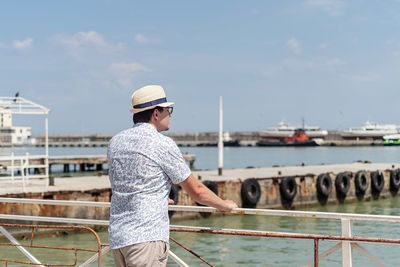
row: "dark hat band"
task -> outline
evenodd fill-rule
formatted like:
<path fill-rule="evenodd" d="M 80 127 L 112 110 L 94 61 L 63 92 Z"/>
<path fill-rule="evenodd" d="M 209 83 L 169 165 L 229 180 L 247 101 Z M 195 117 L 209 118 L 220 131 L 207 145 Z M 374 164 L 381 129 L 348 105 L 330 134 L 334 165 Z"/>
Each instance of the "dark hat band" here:
<path fill-rule="evenodd" d="M 132 107 L 134 108 L 144 108 L 167 102 L 167 99 L 165 98 L 161 98 L 159 99 L 158 99 L 148 102 L 141 104 L 139 104 Z"/>

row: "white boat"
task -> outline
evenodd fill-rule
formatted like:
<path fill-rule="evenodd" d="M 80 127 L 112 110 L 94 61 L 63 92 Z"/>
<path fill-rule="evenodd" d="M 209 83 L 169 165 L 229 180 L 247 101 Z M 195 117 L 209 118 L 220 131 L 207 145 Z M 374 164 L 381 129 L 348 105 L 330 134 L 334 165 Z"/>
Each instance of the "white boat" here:
<path fill-rule="evenodd" d="M 327 130 L 322 130 L 320 127 L 316 126 L 310 126 L 306 125 L 302 126 L 294 126 L 287 123 L 283 121 L 280 121 L 275 128 L 268 128 L 259 132 L 261 138 L 266 139 L 281 139 L 286 137 L 290 137 L 294 135 L 295 130 L 300 128 L 304 129 L 304 130 L 306 134 L 309 138 L 324 138 L 327 136 L 328 132 Z"/>
<path fill-rule="evenodd" d="M 381 139 L 386 135 L 390 135 L 397 134 L 399 133 L 398 128 L 400 127 L 394 124 L 384 124 L 372 123 L 368 121 L 367 121 L 359 128 L 350 128 L 347 130 L 340 132 L 340 135 L 345 139 L 354 139 L 358 138 L 363 139 L 369 138 L 374 139 Z"/>

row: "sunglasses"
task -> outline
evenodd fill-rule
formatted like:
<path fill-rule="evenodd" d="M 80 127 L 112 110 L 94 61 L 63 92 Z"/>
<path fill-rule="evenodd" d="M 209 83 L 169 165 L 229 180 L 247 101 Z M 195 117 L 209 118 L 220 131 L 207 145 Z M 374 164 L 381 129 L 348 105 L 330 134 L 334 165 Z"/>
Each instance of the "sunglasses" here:
<path fill-rule="evenodd" d="M 173 112 L 173 107 L 171 106 L 172 107 L 168 107 L 168 113 L 171 115 Z"/>

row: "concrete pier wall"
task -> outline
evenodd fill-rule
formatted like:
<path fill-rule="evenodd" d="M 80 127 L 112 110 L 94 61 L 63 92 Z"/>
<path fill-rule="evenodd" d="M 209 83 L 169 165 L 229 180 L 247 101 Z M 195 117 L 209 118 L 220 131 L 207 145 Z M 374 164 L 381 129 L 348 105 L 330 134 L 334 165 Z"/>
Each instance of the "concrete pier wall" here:
<path fill-rule="evenodd" d="M 48 205 L 29 204 L 11 203 L 0 203 L 0 213 L 3 214 L 24 215 L 35 216 L 58 217 L 88 219 L 96 219 L 103 220 L 109 218 L 109 208 L 93 207 L 80 207 L 70 206 Z M 94 189 L 96 190 L 80 191 L 65 191 L 38 193 L 26 193 L 1 195 L 1 197 L 23 198 L 32 199 L 66 200 L 93 201 L 106 202 L 110 202 L 111 193 L 111 189 L 104 189 L 100 190 Z M 29 224 L 31 222 L 22 222 L 25 224 Z M 15 223 L 21 223 L 21 221 L 15 221 Z"/>
<path fill-rule="evenodd" d="M 396 197 L 397 193 L 390 189 L 390 181 L 392 173 L 399 171 L 400 164 L 392 164 L 354 163 L 352 164 L 284 167 L 224 170 L 223 175 L 219 176 L 216 170 L 196 172 L 192 173 L 203 182 L 209 180 L 208 184 L 213 184 L 218 189 L 218 195 L 224 199 L 232 199 L 241 207 L 247 207 L 243 198 L 242 187 L 246 180 L 253 179 L 258 183 L 260 190 L 259 200 L 253 208 L 263 208 L 294 209 L 309 205 L 321 205 L 333 203 L 343 203 L 357 201 L 366 201 L 388 197 Z M 0 188 L 0 197 L 6 197 L 69 200 L 94 201 L 109 202 L 111 197 L 111 191 L 108 177 L 103 175 L 99 177 L 59 178 L 55 179 L 55 185 L 44 191 L 43 182 L 33 181 L 27 189 L 31 192 L 21 192 L 22 188 L 15 184 Z M 13 214 L 95 219 L 109 219 L 109 208 L 75 207 L 0 203 L 0 214 Z M 324 202 L 318 197 L 317 186 L 318 177 L 322 174 L 328 175 L 331 181 L 331 191 Z M 365 171 L 368 184 L 365 194 L 361 197 L 356 195 L 355 179 L 357 171 Z M 283 197 L 282 184 L 288 177 L 296 182 L 296 193 L 292 201 L 288 201 Z M 377 171 L 381 171 L 383 175 L 384 185 L 378 196 L 372 192 L 372 180 L 371 175 Z M 347 174 L 349 189 L 345 196 L 338 194 L 335 183 L 339 174 Z M 178 205 L 197 205 L 194 200 L 189 197 L 187 193 L 178 187 Z M 192 218 L 200 215 L 196 213 L 175 212 L 172 218 Z"/>

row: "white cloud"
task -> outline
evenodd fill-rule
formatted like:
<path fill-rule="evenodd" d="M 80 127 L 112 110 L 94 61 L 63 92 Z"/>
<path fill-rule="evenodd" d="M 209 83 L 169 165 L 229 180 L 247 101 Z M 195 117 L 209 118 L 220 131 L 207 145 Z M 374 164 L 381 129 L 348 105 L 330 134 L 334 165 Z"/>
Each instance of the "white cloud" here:
<path fill-rule="evenodd" d="M 393 51 L 392 54 L 394 57 L 399 57 L 400 55 L 400 51 Z"/>
<path fill-rule="evenodd" d="M 385 45 L 392 45 L 394 42 L 391 40 L 387 40 L 383 43 L 385 43 Z"/>
<path fill-rule="evenodd" d="M 338 58 L 333 58 L 335 59 L 330 59 L 326 61 L 326 65 L 329 66 L 338 66 L 345 65 L 346 63 L 346 62 Z"/>
<path fill-rule="evenodd" d="M 149 41 L 148 38 L 143 35 L 144 34 L 139 33 L 137 35 L 136 33 L 135 40 L 136 42 L 141 43 L 147 43 Z"/>
<path fill-rule="evenodd" d="M 13 47 L 17 49 L 24 49 L 31 46 L 33 41 L 33 39 L 32 38 L 28 38 L 26 39 L 21 41 L 17 40 L 14 40 L 13 43 Z"/>
<path fill-rule="evenodd" d="M 68 46 L 74 47 L 78 47 L 86 45 L 88 46 L 92 46 L 103 47 L 108 46 L 103 37 L 103 36 L 98 33 L 94 31 L 90 31 L 88 32 L 79 32 L 75 34 L 72 36 L 61 37 L 60 40 L 62 43 Z"/>
<path fill-rule="evenodd" d="M 111 74 L 116 78 L 117 82 L 123 86 L 128 88 L 132 86 L 132 82 L 135 74 L 136 73 L 140 71 L 150 71 L 150 69 L 137 62 L 119 62 L 117 63 L 113 63 L 109 66 L 108 71 Z"/>
<path fill-rule="evenodd" d="M 337 16 L 343 14 L 343 10 L 345 6 L 345 2 L 340 0 L 307 0 L 305 3 L 306 6 L 314 7 L 315 8 L 319 8 L 326 12 L 332 16 Z"/>
<path fill-rule="evenodd" d="M 302 52 L 301 50 L 301 46 L 298 40 L 294 38 L 292 38 L 287 41 L 287 44 L 292 51 L 292 52 L 296 54 L 300 54 Z"/>
<path fill-rule="evenodd" d="M 323 42 L 325 43 L 321 43 L 319 47 L 322 49 L 328 48 L 326 47 L 328 46 L 327 43 Z"/>
<path fill-rule="evenodd" d="M 92 47 L 104 49 L 119 49 L 123 47 L 125 43 L 111 43 L 107 42 L 103 36 L 97 32 L 93 31 L 86 32 L 78 32 L 73 35 L 55 35 L 52 39 L 70 49 L 85 48 L 92 48 Z"/>

